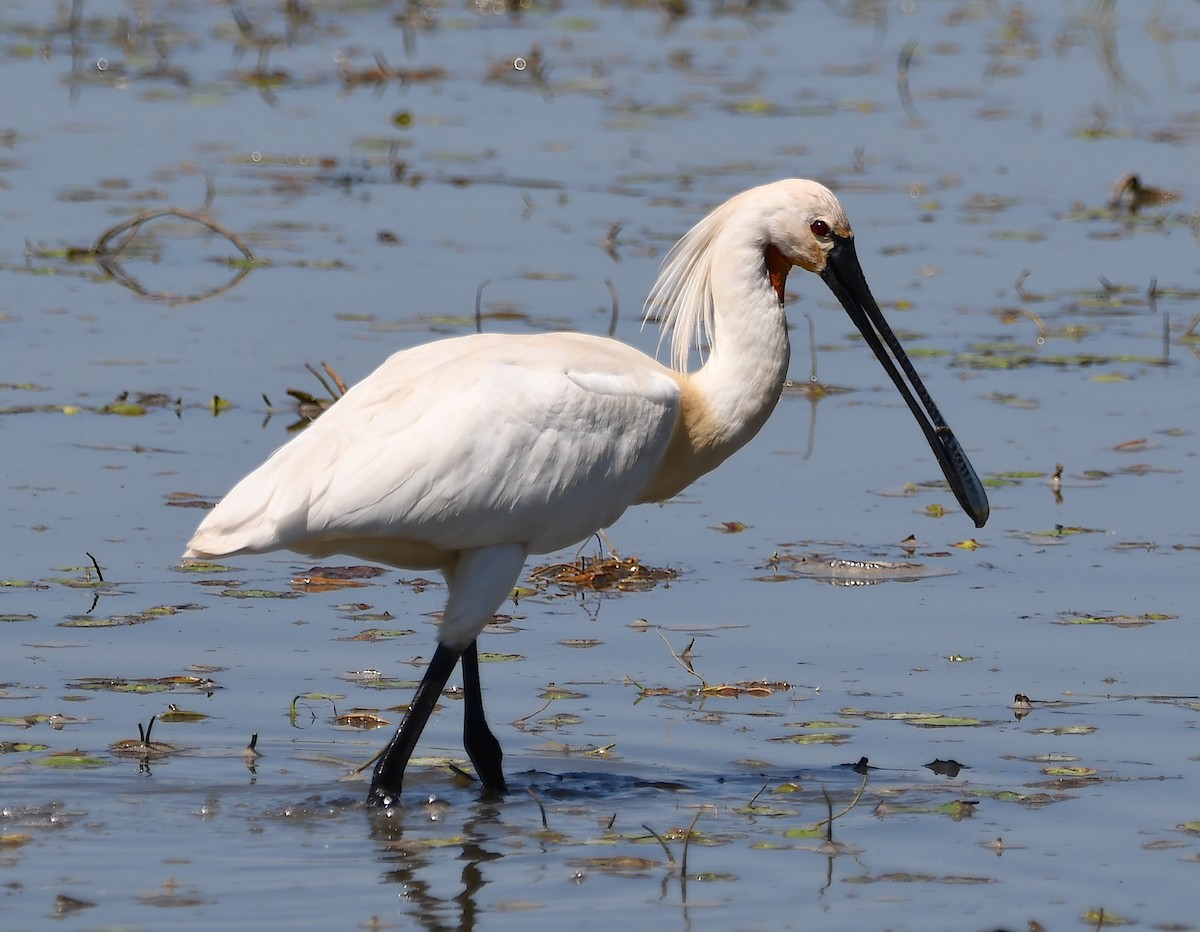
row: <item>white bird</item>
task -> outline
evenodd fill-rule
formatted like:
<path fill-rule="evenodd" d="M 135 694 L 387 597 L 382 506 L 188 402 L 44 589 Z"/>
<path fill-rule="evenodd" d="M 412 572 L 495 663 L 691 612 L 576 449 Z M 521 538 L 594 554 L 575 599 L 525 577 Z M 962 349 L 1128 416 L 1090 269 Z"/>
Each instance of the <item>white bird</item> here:
<path fill-rule="evenodd" d="M 435 703 L 461 657 L 465 694 L 464 745 L 486 792 L 505 793 L 501 747 L 485 722 L 475 641 L 512 590 L 528 555 L 565 548 L 612 524 L 632 504 L 666 500 L 724 461 L 758 432 L 779 400 L 789 364 L 789 340 L 783 300 L 787 273 L 796 266 L 819 275 L 844 307 L 913 411 L 960 505 L 980 528 L 990 512 L 985 490 L 876 305 L 863 276 L 847 216 L 831 191 L 814 181 L 790 179 L 751 189 L 725 202 L 689 231 L 667 255 L 646 304 L 647 318 L 658 317 L 671 335 L 671 369 L 619 341 L 584 334 L 474 335 L 438 341 L 396 353 L 235 487 L 206 517 L 189 543 L 185 558 L 213 558 L 286 549 L 316 557 L 340 554 L 409 569 L 440 569 L 449 592 L 434 653 L 409 710 L 374 770 L 367 803 L 387 807 L 398 801 L 406 766 Z M 690 348 L 707 346 L 707 359 L 697 371 L 686 372 Z"/>

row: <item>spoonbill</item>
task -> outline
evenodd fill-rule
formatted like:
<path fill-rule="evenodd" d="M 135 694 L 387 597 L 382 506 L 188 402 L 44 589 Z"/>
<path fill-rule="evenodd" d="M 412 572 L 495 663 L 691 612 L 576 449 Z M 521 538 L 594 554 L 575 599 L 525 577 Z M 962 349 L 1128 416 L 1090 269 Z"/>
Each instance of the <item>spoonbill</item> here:
<path fill-rule="evenodd" d="M 791 353 L 783 300 L 787 274 L 796 266 L 820 276 L 847 312 L 913 412 L 962 509 L 981 528 L 989 515 L 988 499 L 976 473 L 878 308 L 861 269 L 849 220 L 831 190 L 811 180 L 789 179 L 753 188 L 725 202 L 692 228 L 668 253 L 646 303 L 646 318 L 660 318 L 670 339 L 671 368 L 613 339 L 567 332 L 528 335 L 477 334 L 437 341 L 396 353 L 232 489 L 201 522 L 184 556 L 208 559 L 286 549 L 317 558 L 340 554 L 402 568 L 441 570 L 449 590 L 434 653 L 399 728 L 374 768 L 367 804 L 387 807 L 399 801 L 406 766 L 439 696 L 460 660 L 464 687 L 464 746 L 486 793 L 505 793 L 501 748 L 485 719 L 475 641 L 515 586 L 527 556 L 567 548 L 613 523 L 631 505 L 668 499 L 723 462 L 759 431 L 780 398 Z M 700 369 L 687 372 L 689 350 L 708 347 Z"/>

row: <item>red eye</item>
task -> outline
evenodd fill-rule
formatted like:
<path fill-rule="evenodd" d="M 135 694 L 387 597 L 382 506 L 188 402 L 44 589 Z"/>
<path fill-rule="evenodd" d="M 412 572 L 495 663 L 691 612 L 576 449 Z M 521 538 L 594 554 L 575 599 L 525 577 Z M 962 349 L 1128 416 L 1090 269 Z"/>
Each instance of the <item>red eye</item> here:
<path fill-rule="evenodd" d="M 815 220 L 810 224 L 810 229 L 813 234 L 818 237 L 827 237 L 830 233 L 830 227 L 824 220 Z"/>

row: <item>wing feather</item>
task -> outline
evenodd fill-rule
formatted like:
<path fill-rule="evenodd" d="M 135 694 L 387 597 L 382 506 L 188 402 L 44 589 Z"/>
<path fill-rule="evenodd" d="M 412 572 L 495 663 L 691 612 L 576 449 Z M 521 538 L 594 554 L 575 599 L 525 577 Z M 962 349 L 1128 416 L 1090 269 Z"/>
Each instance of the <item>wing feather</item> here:
<path fill-rule="evenodd" d="M 238 484 L 200 526 L 188 553 L 210 555 L 286 548 L 315 553 L 345 552 L 412 566 L 440 565 L 455 550 L 501 543 L 523 543 L 531 553 L 564 547 L 615 521 L 645 485 L 664 454 L 679 412 L 679 382 L 668 370 L 617 341 L 577 334 L 545 334 L 530 336 L 481 335 L 442 341 L 395 354 L 301 434 Z"/>

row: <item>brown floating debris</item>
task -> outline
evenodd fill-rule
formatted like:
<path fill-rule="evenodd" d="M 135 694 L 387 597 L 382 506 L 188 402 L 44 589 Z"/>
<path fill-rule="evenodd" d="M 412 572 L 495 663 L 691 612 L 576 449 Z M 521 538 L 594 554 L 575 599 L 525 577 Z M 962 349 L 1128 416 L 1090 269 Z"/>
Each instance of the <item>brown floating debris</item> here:
<path fill-rule="evenodd" d="M 603 590 L 614 589 L 625 591 L 650 589 L 659 582 L 673 580 L 678 573 L 673 568 L 658 568 L 641 564 L 637 557 L 623 558 L 614 554 L 603 557 L 581 557 L 573 563 L 550 564 L 537 567 L 529 574 L 529 578 L 538 582 L 551 583 L 583 589 Z"/>
<path fill-rule="evenodd" d="M 1131 214 L 1135 214 L 1142 208 L 1172 202 L 1179 198 L 1178 192 L 1143 184 L 1137 173 L 1129 172 L 1119 177 L 1115 183 L 1109 201 L 1109 208 L 1115 211 L 1126 211 Z"/>

